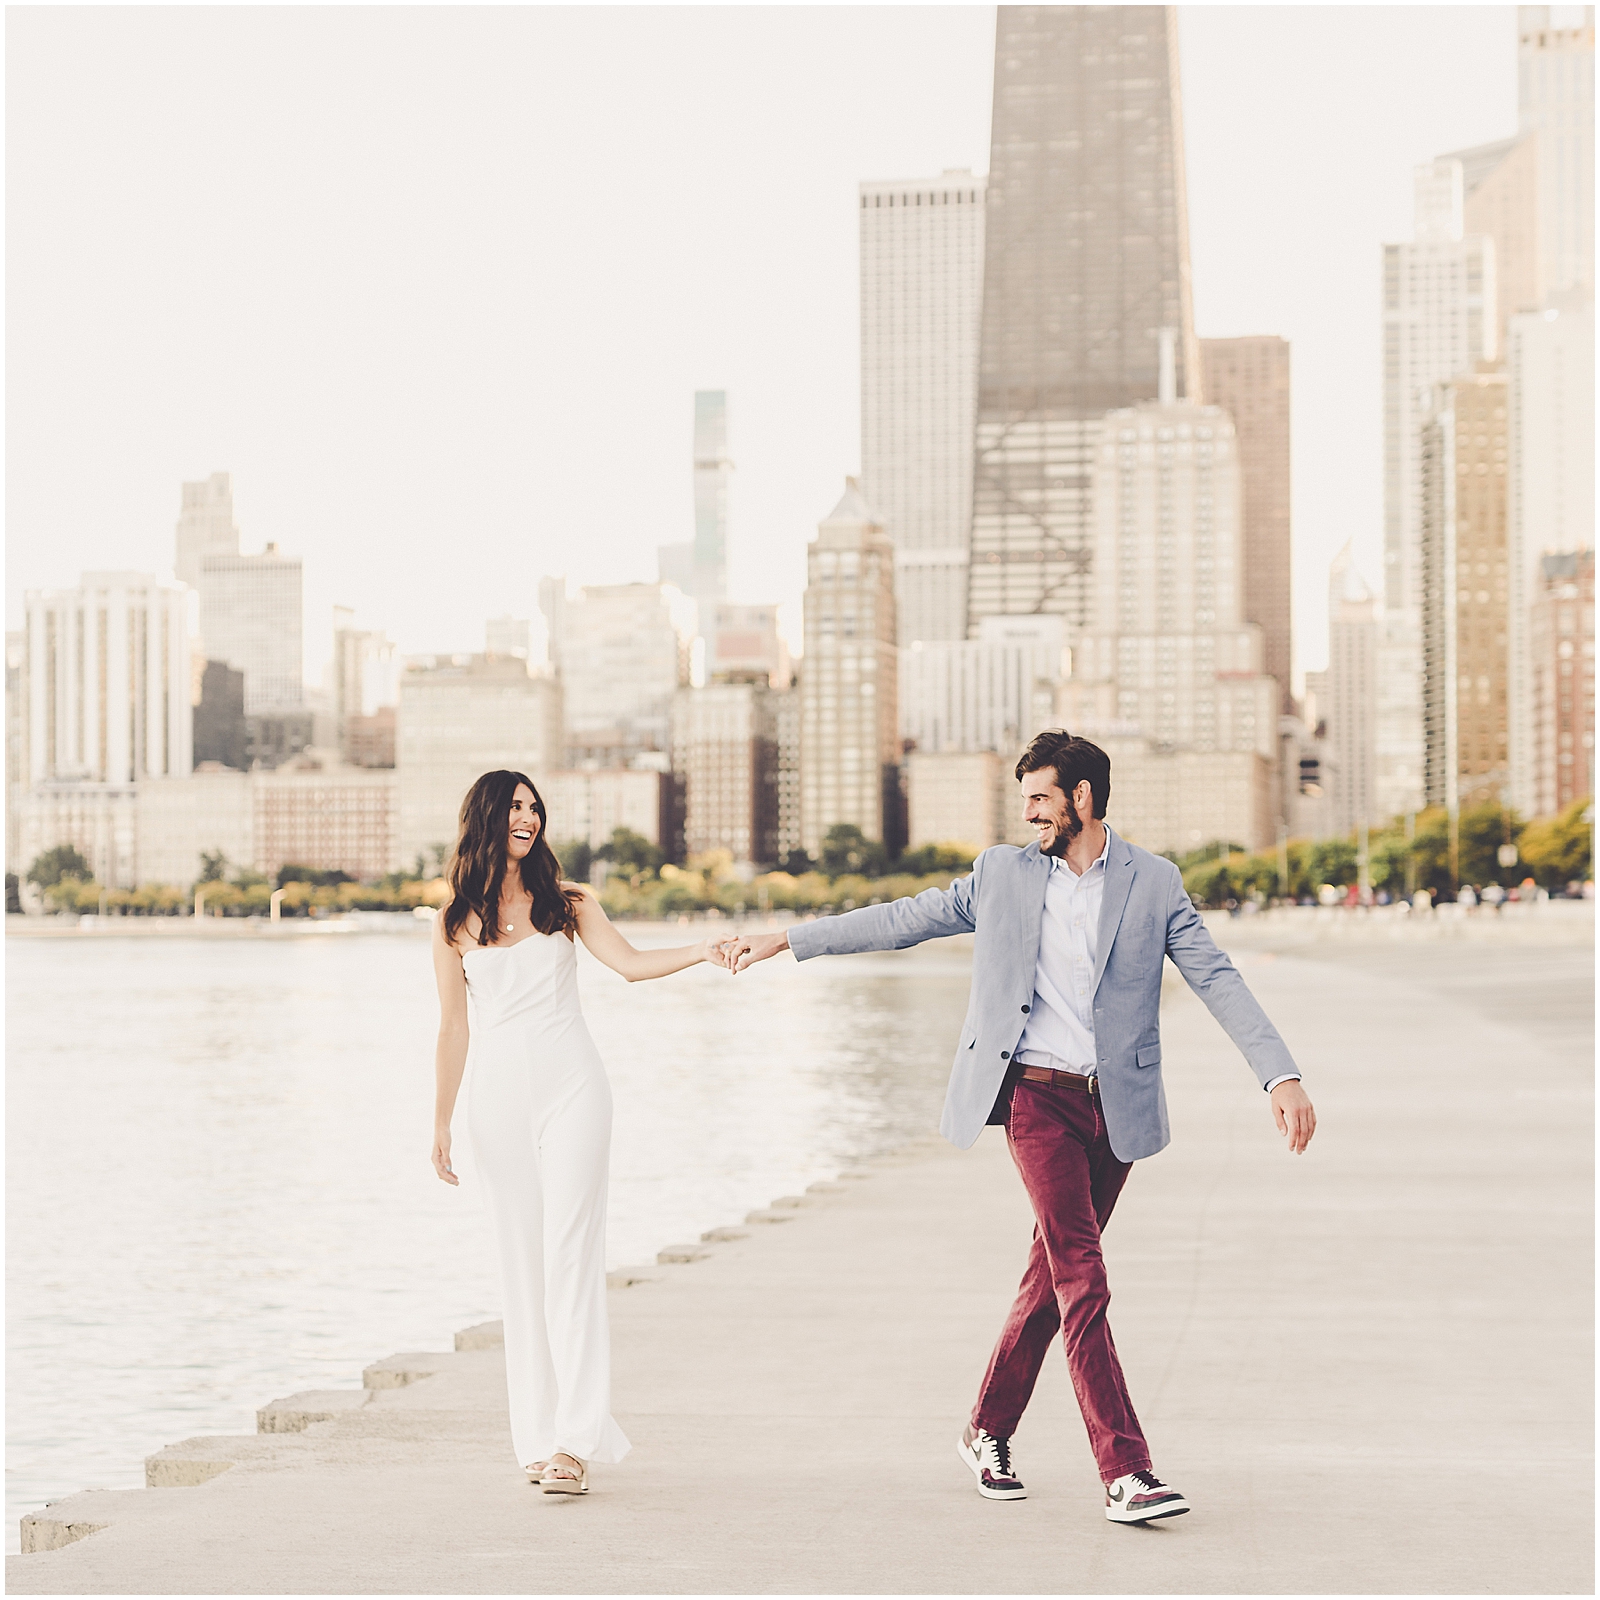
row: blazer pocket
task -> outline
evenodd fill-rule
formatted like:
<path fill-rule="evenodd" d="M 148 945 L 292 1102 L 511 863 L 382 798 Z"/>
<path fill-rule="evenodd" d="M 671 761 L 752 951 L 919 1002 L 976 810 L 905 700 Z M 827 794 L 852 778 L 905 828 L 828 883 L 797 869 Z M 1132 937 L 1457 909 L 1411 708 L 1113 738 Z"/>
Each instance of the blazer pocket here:
<path fill-rule="evenodd" d="M 1137 1049 L 1136 1061 L 1138 1068 L 1146 1068 L 1159 1065 L 1163 1056 L 1160 1045 L 1153 1045 Z"/>

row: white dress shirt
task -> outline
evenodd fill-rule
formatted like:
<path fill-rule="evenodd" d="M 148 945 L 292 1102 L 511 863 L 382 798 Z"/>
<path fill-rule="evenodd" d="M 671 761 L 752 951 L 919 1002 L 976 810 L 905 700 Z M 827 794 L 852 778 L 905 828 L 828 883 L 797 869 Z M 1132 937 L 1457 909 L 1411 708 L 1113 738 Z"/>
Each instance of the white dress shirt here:
<path fill-rule="evenodd" d="M 1028 1019 L 1014 1056 L 1025 1065 L 1040 1065 L 1088 1076 L 1095 1071 L 1096 1054 L 1093 1015 L 1094 975 L 1099 924 L 1110 838 L 1107 831 L 1101 854 L 1080 877 L 1062 856 L 1051 858 L 1051 873 L 1046 885 L 1033 993 Z"/>
<path fill-rule="evenodd" d="M 1080 877 L 1063 856 L 1051 858 L 1051 873 L 1046 886 L 1032 999 L 1028 1021 L 1016 1048 L 1015 1059 L 1024 1065 L 1039 1065 L 1086 1076 L 1094 1075 L 1097 1060 L 1093 1016 L 1094 980 L 1100 918 L 1110 840 L 1108 831 L 1100 855 Z M 1299 1074 L 1283 1074 L 1264 1085 L 1268 1093 L 1282 1082 Z"/>

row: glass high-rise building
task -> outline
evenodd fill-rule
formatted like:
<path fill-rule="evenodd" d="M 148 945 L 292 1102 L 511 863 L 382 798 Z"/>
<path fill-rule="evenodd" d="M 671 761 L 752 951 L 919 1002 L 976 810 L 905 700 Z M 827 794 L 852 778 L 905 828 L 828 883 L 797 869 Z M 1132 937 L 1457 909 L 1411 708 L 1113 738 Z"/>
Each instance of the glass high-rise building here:
<path fill-rule="evenodd" d="M 659 582 L 672 585 L 704 606 L 727 598 L 728 491 L 733 465 L 727 449 L 727 394 L 723 391 L 695 391 L 693 450 L 694 535 L 693 539 L 657 547 Z"/>
<path fill-rule="evenodd" d="M 727 597 L 727 566 L 728 489 L 732 466 L 727 447 L 727 397 L 724 391 L 697 391 L 695 397 L 694 468 L 695 527 L 692 592 L 697 601 L 720 600 Z"/>
<path fill-rule="evenodd" d="M 1192 317 L 1175 10 L 1160 6 L 1001 6 L 998 12 L 990 170 L 987 193 L 968 615 L 972 635 L 984 616 L 1039 612 L 1062 614 L 1070 637 L 1093 623 L 1091 477 L 1102 416 L 1155 397 L 1161 392 L 1161 329 L 1170 329 L 1169 381 L 1173 393 L 1197 399 L 1199 367 Z"/>
<path fill-rule="evenodd" d="M 900 644 L 966 639 L 972 457 L 983 268 L 983 207 L 985 180 L 963 170 L 950 170 L 938 178 L 865 182 L 860 185 L 861 491 L 894 543 L 896 599 Z"/>

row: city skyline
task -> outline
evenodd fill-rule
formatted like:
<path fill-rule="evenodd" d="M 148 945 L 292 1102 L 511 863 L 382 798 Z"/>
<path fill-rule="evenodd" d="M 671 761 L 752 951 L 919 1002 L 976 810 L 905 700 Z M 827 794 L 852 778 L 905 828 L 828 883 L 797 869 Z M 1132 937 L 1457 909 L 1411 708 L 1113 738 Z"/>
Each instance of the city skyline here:
<path fill-rule="evenodd" d="M 725 389 L 736 418 L 731 450 L 741 467 L 731 489 L 730 595 L 782 602 L 785 633 L 799 646 L 798 597 L 809 530 L 837 494 L 839 475 L 857 465 L 854 289 L 856 209 L 850 198 L 861 182 L 966 163 L 980 173 L 987 164 L 987 61 L 992 45 L 992 12 L 918 13 L 909 33 L 902 17 L 855 17 L 840 25 L 867 53 L 909 47 L 925 73 L 915 89 L 896 87 L 881 115 L 845 130 L 818 130 L 815 161 L 788 193 L 804 220 L 827 222 L 806 260 L 826 258 L 822 288 L 792 299 L 799 322 L 815 334 L 824 300 L 844 316 L 828 315 L 822 354 L 800 362 L 788 407 L 826 392 L 830 403 L 801 427 L 773 410 L 780 360 L 756 361 L 748 347 L 756 313 L 746 284 L 726 326 L 691 348 L 699 301 L 687 300 L 683 327 L 663 337 L 684 383 L 669 395 L 656 351 L 645 364 L 647 382 L 626 398 L 621 425 L 630 429 L 628 481 L 600 496 L 555 472 L 529 473 L 528 454 L 545 461 L 547 450 L 513 440 L 503 419 L 476 453 L 464 458 L 451 413 L 425 384 L 414 389 L 415 409 L 440 423 L 436 471 L 403 516 L 391 521 L 397 484 L 417 490 L 416 471 L 398 455 L 405 432 L 387 440 L 347 427 L 351 461 L 335 473 L 327 441 L 304 454 L 305 441 L 277 415 L 255 436 L 234 388 L 247 370 L 277 375 L 242 324 L 233 330 L 238 371 L 209 357 L 225 403 L 187 442 L 177 439 L 190 415 L 178 405 L 162 429 L 172 435 L 132 463 L 113 449 L 97 482 L 117 486 L 117 514 L 92 502 L 99 487 L 49 485 L 55 503 L 41 516 L 27 429 L 13 412 L 9 513 L 14 530 L 27 526 L 31 537 L 12 540 L 8 609 L 18 612 L 22 588 L 60 586 L 83 569 L 111 566 L 162 570 L 171 544 L 173 486 L 220 469 L 233 472 L 247 550 L 271 541 L 306 563 L 308 680 L 314 684 L 330 647 L 331 604 L 356 605 L 364 624 L 393 636 L 404 653 L 474 648 L 485 615 L 508 610 L 530 616 L 538 574 L 566 567 L 575 583 L 652 578 L 654 545 L 689 538 L 693 527 L 692 486 L 682 464 L 689 448 L 688 391 L 705 385 Z M 1410 186 L 1404 154 L 1426 161 L 1443 148 L 1466 148 L 1516 133 L 1513 18 L 1460 11 L 1426 17 L 1406 12 L 1386 24 L 1398 52 L 1423 28 L 1437 55 L 1461 68 L 1451 96 L 1413 95 L 1397 128 L 1384 122 L 1396 114 L 1379 93 L 1367 113 L 1370 126 L 1341 128 L 1337 150 L 1354 158 L 1332 184 L 1324 203 L 1337 208 L 1356 179 L 1374 190 L 1373 221 L 1321 263 L 1283 255 L 1295 236 L 1291 225 L 1264 251 L 1260 235 L 1236 222 L 1249 175 L 1219 172 L 1218 155 L 1241 149 L 1240 106 L 1219 104 L 1217 67 L 1226 49 L 1275 52 L 1285 82 L 1305 67 L 1299 51 L 1283 49 L 1317 20 L 1221 10 L 1179 13 L 1198 333 L 1205 337 L 1280 332 L 1295 345 L 1296 632 L 1300 670 L 1322 661 L 1324 573 L 1335 550 L 1354 536 L 1363 569 L 1375 571 L 1377 438 L 1355 440 L 1372 476 L 1360 514 L 1328 504 L 1329 470 L 1304 461 L 1307 449 L 1328 449 L 1326 430 L 1315 427 L 1326 398 L 1307 405 L 1302 392 L 1325 376 L 1329 331 L 1305 331 L 1303 313 L 1279 313 L 1284 266 L 1302 267 L 1314 296 L 1318 273 L 1407 230 L 1394 222 L 1394 190 Z M 405 529 L 410 517 L 448 528 L 456 516 L 475 533 L 470 551 L 445 541 L 461 570 L 460 585 L 405 585 L 400 575 L 426 552 Z M 50 53 L 66 35 L 89 45 L 87 81 L 95 81 L 104 40 L 42 27 L 21 39 L 13 24 L 13 67 L 32 59 L 50 82 Z M 716 36 L 735 60 L 760 27 L 791 27 L 797 49 L 816 47 L 818 20 L 777 23 L 734 13 Z M 29 247 L 42 212 L 30 168 L 13 191 L 14 236 L 23 250 L 19 290 L 32 284 Z M 190 67 L 206 60 L 224 24 L 208 18 L 157 32 Z M 1369 324 L 1345 328 L 1343 341 L 1362 347 L 1371 390 L 1353 418 L 1377 419 L 1377 348 Z M 245 159 L 235 193 L 218 212 L 219 239 L 240 226 L 252 180 L 265 174 Z M 330 267 L 335 287 L 347 292 L 364 259 L 360 242 L 345 232 Z M 384 159 L 336 140 L 342 172 L 386 181 Z M 92 130 L 63 140 L 58 155 L 76 181 L 97 137 Z M 420 372 L 438 371 L 432 311 L 425 306 L 418 323 Z M 334 352 L 334 387 L 348 399 L 367 394 L 348 369 L 349 342 Z M 394 29 L 399 60 L 439 19 L 424 16 Z M 13 396 L 36 370 L 25 329 L 21 349 L 13 338 Z M 496 394 L 505 380 L 476 353 L 450 377 L 489 376 Z M 1259 265 L 1250 276 L 1226 271 L 1227 249 L 1253 248 Z M 539 18 L 547 44 L 570 42 L 581 23 Z M 1380 128 L 1390 143 L 1399 131 L 1403 159 L 1386 152 L 1382 171 L 1370 165 Z M 720 274 L 744 270 L 752 242 L 741 235 Z M 629 310 L 601 344 L 599 367 L 615 367 L 609 341 L 631 326 Z M 80 275 L 74 282 L 103 318 L 103 288 Z M 21 84 L 17 111 L 55 124 Z M 115 226 L 141 238 L 141 224 L 123 209 L 112 216 Z M 683 14 L 673 20 L 685 39 L 709 23 Z M 449 274 L 433 283 L 440 311 L 451 303 Z M 129 351 L 120 343 L 105 356 L 110 370 L 120 373 Z M 334 28 L 328 39 L 336 54 L 360 34 Z M 491 250 L 464 281 L 499 272 Z M 505 575 L 501 593 L 483 595 L 485 570 Z M 728 109 L 735 119 L 749 111 L 750 91 L 740 90 Z M 560 510 L 581 486 L 585 511 L 564 517 Z M 704 177 L 691 186 L 689 215 L 699 218 Z M 262 72 L 291 70 L 282 54 L 269 51 Z M 371 477 L 374 448 L 397 481 Z M 1290 116 L 1282 130 L 1291 149 L 1305 127 Z M 548 442 L 559 458 L 567 424 L 556 422 Z M 92 433 L 105 425 L 96 406 L 79 420 Z M 1369 75 L 1381 85 L 1394 64 L 1377 58 Z M 1347 293 L 1370 300 L 1370 269 Z M 559 558 L 567 547 L 587 553 L 588 568 Z M 729 226 L 746 231 L 753 217 L 737 210 Z M 525 318 L 510 340 L 519 347 L 529 330 Z M 396 220 L 373 198 L 377 223 Z M 48 325 L 56 302 L 47 294 L 41 306 Z M 1356 13 L 1353 27 L 1374 27 L 1371 15 Z M 136 251 L 128 291 L 141 284 Z M 167 305 L 163 325 L 182 340 Z M 619 418 L 600 431 L 615 443 Z M 1219 256 L 1218 234 L 1237 235 Z M 1361 499 L 1358 473 L 1346 500 Z M 581 476 L 581 450 L 566 477 Z M 543 540 L 528 535 L 528 525 L 547 528 Z M 158 461 L 161 504 L 152 502 Z M 123 552 L 112 561 L 103 553 L 112 542 Z M 579 400 L 596 379 L 583 373 Z M 660 224 L 659 214 L 645 211 L 640 222 Z M 619 64 L 625 76 L 636 69 L 630 56 Z M 773 292 L 792 287 L 793 278 L 779 278 Z M 1345 460 L 1336 476 L 1352 477 Z"/>

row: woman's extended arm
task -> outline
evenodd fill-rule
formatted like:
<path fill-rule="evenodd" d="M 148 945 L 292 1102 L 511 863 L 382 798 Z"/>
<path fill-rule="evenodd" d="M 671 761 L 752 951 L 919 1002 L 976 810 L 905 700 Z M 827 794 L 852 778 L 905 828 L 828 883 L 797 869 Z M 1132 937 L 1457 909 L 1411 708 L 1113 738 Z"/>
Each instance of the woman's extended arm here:
<path fill-rule="evenodd" d="M 433 961 L 440 1003 L 440 1025 L 436 1048 L 436 1099 L 432 1159 L 437 1175 L 452 1186 L 460 1183 L 451 1166 L 451 1122 L 465 1067 L 469 1038 L 467 995 L 464 971 L 460 955 L 445 939 L 443 912 L 435 914 L 432 941 Z"/>
<path fill-rule="evenodd" d="M 669 949 L 641 951 L 632 946 L 611 922 L 596 897 L 584 885 L 562 885 L 567 889 L 577 890 L 578 932 L 586 946 L 596 958 L 631 982 L 666 976 L 701 962 L 723 965 L 719 939 L 709 938 L 697 944 Z"/>

